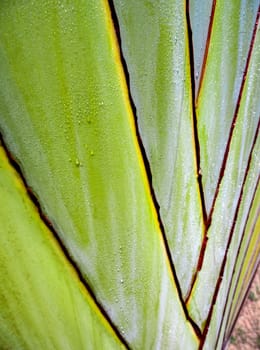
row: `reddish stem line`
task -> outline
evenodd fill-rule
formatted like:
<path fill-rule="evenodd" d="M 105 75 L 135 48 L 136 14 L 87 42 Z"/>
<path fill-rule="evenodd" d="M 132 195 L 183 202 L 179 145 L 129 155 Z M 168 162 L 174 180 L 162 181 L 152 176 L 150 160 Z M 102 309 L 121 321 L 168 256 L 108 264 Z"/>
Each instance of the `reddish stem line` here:
<path fill-rule="evenodd" d="M 186 16 L 188 36 L 189 46 L 190 68 L 191 85 L 192 101 L 193 128 L 194 139 L 195 147 L 195 155 L 196 163 L 197 179 L 200 196 L 202 213 L 203 219 L 203 234 L 204 238 L 206 237 L 207 217 L 204 192 L 202 182 L 202 175 L 200 171 L 200 145 L 199 140 L 197 119 L 196 106 L 195 90 L 196 90 L 195 78 L 194 59 L 193 37 L 192 30 L 190 15 L 189 11 L 190 5 L 190 0 L 186 0 Z M 187 300 L 189 299 L 193 284 L 197 276 L 197 269 L 192 278 L 191 284 L 185 299 L 185 305 L 187 305 Z M 203 250 L 205 243 L 205 239 L 203 239 L 202 246 Z"/>
<path fill-rule="evenodd" d="M 201 67 L 201 71 L 200 76 L 198 89 L 196 98 L 195 102 L 195 106 L 197 106 L 199 96 L 202 84 L 204 77 L 207 60 L 208 56 L 209 46 L 211 38 L 212 31 L 214 19 L 216 5 L 216 1 L 218 0 L 213 0 L 212 5 L 209 24 L 207 36 L 205 49 L 204 53 L 203 62 Z"/>
<path fill-rule="evenodd" d="M 252 159 L 252 156 L 254 148 L 259 132 L 259 124 L 258 122 L 258 127 L 255 134 L 253 142 L 251 147 L 250 152 L 249 158 L 242 185 L 234 217 L 232 226 L 229 235 L 228 241 L 226 247 L 225 254 L 220 270 L 218 279 L 215 288 L 210 308 L 207 319 L 206 320 L 204 330 L 202 334 L 202 339 L 200 345 L 199 350 L 203 349 L 203 348 L 206 338 L 211 320 L 213 313 L 214 307 L 222 281 L 226 264 L 227 258 L 227 254 L 232 240 L 235 227 L 237 218 L 239 211 L 243 195 L 244 189 L 245 184 L 250 167 Z"/>
<path fill-rule="evenodd" d="M 208 239 L 207 235 L 211 222 L 215 206 L 216 200 L 218 196 L 219 190 L 225 171 L 229 153 L 231 142 L 237 119 L 241 100 L 245 84 L 246 78 L 248 73 L 249 65 L 252 54 L 253 49 L 257 31 L 259 19 L 259 11 L 258 11 L 251 40 L 249 50 L 245 67 L 241 84 L 238 98 L 235 110 L 227 144 L 224 155 L 221 168 L 215 193 L 211 209 L 207 221 L 206 230 L 201 249 L 196 270 L 194 277 L 192 281 L 190 290 L 185 302 L 187 304 L 189 300 L 197 278 L 198 274 L 202 267 L 204 259 Z"/>
<path fill-rule="evenodd" d="M 245 233 L 250 213 L 255 197 L 259 183 L 259 178 L 260 180 L 259 176 L 254 190 L 254 191 L 249 207 L 249 208 L 245 222 L 242 235 L 241 236 L 239 246 L 237 251 L 236 256 L 239 256 L 242 244 L 244 240 Z M 227 306 L 228 304 L 228 300 L 230 296 L 230 294 L 232 283 L 232 278 L 229 283 L 228 292 L 226 297 L 225 306 L 222 315 L 220 324 L 222 325 L 225 313 L 226 313 Z M 236 263 L 235 263 L 232 270 L 232 275 L 233 277 L 236 269 Z M 218 340 L 220 335 L 221 329 L 222 327 L 219 327 L 217 338 Z M 231 299 L 233 299 L 236 288 L 235 288 L 232 296 Z M 242 262 L 240 269 L 240 273 L 243 265 L 243 263 Z M 236 285 L 237 287 L 238 280 L 236 281 Z M 239 272 L 238 277 L 240 274 Z M 248 249 L 247 247 L 246 251 Z"/>
<path fill-rule="evenodd" d="M 51 222 L 44 213 L 42 209 L 38 199 L 29 185 L 28 185 L 20 167 L 19 163 L 9 150 L 4 140 L 2 133 L 0 131 L 0 144 L 4 149 L 10 164 L 15 170 L 23 184 L 27 192 L 28 196 L 34 205 L 37 209 L 40 217 L 42 221 L 46 226 L 52 234 L 54 239 L 60 248 L 65 257 L 67 262 L 69 263 L 76 274 L 80 282 L 86 290 L 101 313 L 115 333 L 119 340 L 125 347 L 128 350 L 130 350 L 130 347 L 127 342 L 122 335 L 102 305 L 97 299 L 94 293 L 84 277 L 81 271 L 67 249 L 65 245 L 54 228 Z"/>
<path fill-rule="evenodd" d="M 202 211 L 204 224 L 206 229 L 207 218 L 207 214 L 206 210 L 205 199 L 202 182 L 202 176 L 200 170 L 200 145 L 199 140 L 197 120 L 197 116 L 195 102 L 195 92 L 196 88 L 195 81 L 194 56 L 193 39 L 192 29 L 189 10 L 190 4 L 190 0 L 186 0 L 186 17 L 188 37 L 189 50 L 190 66 L 191 89 L 192 99 L 192 106 L 193 124 L 193 128 L 195 147 L 196 168 L 197 174 L 197 180 L 199 188 L 201 204 Z"/>
<path fill-rule="evenodd" d="M 130 88 L 130 77 L 126 61 L 123 54 L 121 42 L 121 37 L 119 21 L 117 15 L 113 1 L 114 0 L 108 0 L 109 5 L 112 19 L 114 26 L 115 33 L 117 38 L 121 62 L 128 89 L 128 95 L 131 106 L 135 124 L 135 129 L 138 142 L 142 156 L 149 184 L 151 197 L 156 211 L 158 220 L 166 254 L 171 270 L 172 274 L 176 287 L 179 299 L 181 303 L 186 319 L 191 325 L 195 333 L 200 340 L 201 336 L 201 331 L 197 324 L 193 321 L 189 315 L 185 302 L 183 298 L 179 280 L 176 271 L 172 258 L 166 234 L 162 220 L 160 214 L 160 206 L 157 200 L 155 192 L 153 187 L 152 180 L 152 174 L 150 164 L 148 159 L 146 153 L 139 130 L 137 118 L 137 112 L 135 104 L 131 95 Z"/>
<path fill-rule="evenodd" d="M 241 312 L 247 296 L 250 288 L 254 279 L 255 276 L 258 270 L 260 263 L 260 262 L 258 262 L 252 275 L 250 279 L 250 281 L 247 287 L 247 289 L 245 293 L 242 301 L 231 328 L 227 336 L 226 334 L 224 340 L 224 345 L 226 345 L 233 331 L 238 319 Z"/>
<path fill-rule="evenodd" d="M 235 285 L 235 286 L 231 299 L 233 305 L 233 300 L 239 281 L 239 277 L 241 274 L 245 259 L 246 259 L 247 254 L 249 247 L 251 243 L 251 240 L 248 240 L 247 245 L 245 251 L 242 262 L 239 268 L 239 271 Z M 250 231 L 251 236 L 254 232 L 257 222 L 257 217 L 254 222 Z M 231 315 L 231 311 L 228 316 L 226 325 L 230 325 Z M 225 338 L 227 338 L 227 335 L 228 329 L 225 329 Z M 258 208 L 257 215 L 258 217 L 260 213 L 260 208 Z M 231 327 L 232 330 L 234 325 L 234 324 L 232 324 Z M 259 262 L 255 265 L 258 266 Z M 250 285 L 250 283 L 248 287 L 249 289 Z M 242 291 L 241 289 L 240 293 L 241 295 L 241 291 Z M 260 242 L 256 243 L 259 244 L 259 243 Z M 259 239 L 258 240 L 259 242 Z M 242 303 L 241 304 L 242 306 Z M 239 308 L 240 310 L 240 307 Z"/>
<path fill-rule="evenodd" d="M 218 196 L 220 185 L 224 175 L 227 161 L 231 143 L 233 134 L 235 127 L 237 119 L 241 101 L 247 76 L 251 57 L 253 49 L 257 31 L 259 19 L 260 12 L 258 10 L 252 36 L 248 53 L 245 67 L 241 84 L 237 102 L 236 105 L 230 131 L 229 136 L 222 163 L 219 176 L 217 185 L 214 197 L 209 215 L 208 220 L 208 226 L 210 226 L 211 221 L 213 212 L 214 210 L 215 203 Z"/>

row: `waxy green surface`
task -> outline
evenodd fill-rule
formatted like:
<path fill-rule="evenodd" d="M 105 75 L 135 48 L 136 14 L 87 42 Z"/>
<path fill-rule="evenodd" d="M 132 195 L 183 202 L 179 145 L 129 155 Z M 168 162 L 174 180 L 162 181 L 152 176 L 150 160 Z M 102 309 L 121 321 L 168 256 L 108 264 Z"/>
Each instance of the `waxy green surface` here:
<path fill-rule="evenodd" d="M 208 239 L 207 246 L 202 267 L 198 274 L 188 305 L 189 312 L 194 320 L 202 327 L 207 317 L 216 283 L 219 275 L 221 265 L 225 254 L 230 231 L 234 220 L 237 206 L 239 202 L 240 193 L 243 187 L 243 183 L 247 175 L 247 167 L 251 149 L 255 147 L 255 152 L 259 154 L 260 150 L 259 137 L 254 145 L 254 138 L 258 127 L 260 111 L 259 97 L 260 93 L 260 81 L 258 75 L 254 72 L 259 71 L 260 65 L 260 32 L 258 31 L 243 92 L 241 99 L 236 123 L 231 143 L 224 175 L 220 185 L 210 226 L 207 233 Z M 250 162 L 250 168 L 255 167 L 256 175 L 259 171 L 259 161 Z M 257 176 L 249 178 L 253 186 Z M 248 204 L 250 203 L 250 198 Z"/>
<path fill-rule="evenodd" d="M 194 70 L 195 92 L 195 96 L 197 96 L 202 75 L 204 58 L 207 54 L 207 43 L 210 36 L 210 20 L 213 13 L 212 8 L 216 0 L 189 0 L 189 13 L 192 30 L 193 47 L 194 61 Z"/>
<path fill-rule="evenodd" d="M 0 69 L 4 73 L 0 83 L 0 127 L 9 148 L 19 163 L 28 184 L 32 189 L 45 213 L 98 300 L 128 343 L 136 349 L 169 348 L 172 343 L 181 348 L 197 349 L 198 341 L 190 324 L 185 317 L 168 261 L 136 136 L 133 119 L 115 37 L 107 2 L 94 0 L 86 2 L 76 1 L 65 3 L 58 1 L 42 1 L 35 6 L 27 1 L 2 4 L 0 15 Z"/>
<path fill-rule="evenodd" d="M 217 0 L 214 17 L 211 36 L 205 68 L 200 91 L 196 102 L 196 106 L 200 152 L 202 179 L 204 191 L 206 208 L 207 212 L 211 210 L 222 164 L 238 100 L 240 89 L 242 83 L 251 40 L 256 19 L 259 4 L 258 0 L 247 1 L 243 0 Z M 259 117 L 256 113 L 255 118 Z"/>
<path fill-rule="evenodd" d="M 205 349 L 211 349 L 215 338 L 221 328 L 220 335 L 218 342 L 220 349 L 223 343 L 224 332 L 226 328 L 226 318 L 228 317 L 230 310 L 230 305 L 233 301 L 233 294 L 237 279 L 238 274 L 244 262 L 245 252 L 245 247 L 249 241 L 254 241 L 254 236 L 259 234 L 252 229 L 253 223 L 259 214 L 258 212 L 260 189 L 258 185 L 258 177 L 259 169 L 257 165 L 260 164 L 260 154 L 259 150 L 260 144 L 260 138 L 255 146 L 252 156 L 252 165 L 249 170 L 248 175 L 246 180 L 234 230 L 232 234 L 232 240 L 227 255 L 227 259 L 224 273 L 218 295 L 215 305 L 205 345 Z M 223 315 L 223 311 L 227 302 L 224 317 Z M 251 250 L 248 254 L 252 254 Z"/>
<path fill-rule="evenodd" d="M 0 283 L 0 349 L 54 349 L 121 349 L 125 349 L 93 301 L 72 267 L 68 262 L 53 235 L 45 225 L 40 217 L 37 209 L 31 201 L 25 188 L 18 175 L 9 163 L 3 149 L 0 144 Z"/>
<path fill-rule="evenodd" d="M 260 225 L 260 213 L 259 200 L 260 196 L 258 191 L 255 206 L 259 205 L 257 208 L 253 207 L 252 214 L 249 219 L 247 227 L 247 232 L 251 239 L 245 240 L 245 244 L 242 245 L 241 253 L 239 255 L 238 262 L 240 262 L 240 268 L 239 272 L 240 274 L 236 282 L 235 290 L 233 286 L 234 293 L 231 307 L 227 325 L 226 334 L 230 331 L 232 327 L 240 309 L 245 296 L 248 291 L 248 287 L 254 276 L 256 269 L 259 265 L 260 255 L 260 239 L 259 235 Z M 244 253 L 244 256 L 241 254 Z"/>
<path fill-rule="evenodd" d="M 115 0 L 115 7 L 118 18 L 122 43 L 122 50 L 130 77 L 130 91 L 136 108 L 137 120 L 142 140 L 150 166 L 152 174 L 152 183 L 159 206 L 161 215 L 172 257 L 184 298 L 188 292 L 196 268 L 203 235 L 203 222 L 201 201 L 197 179 L 196 156 L 193 125 L 190 63 L 187 28 L 184 1 L 169 1 L 163 2 Z"/>
<path fill-rule="evenodd" d="M 239 243 L 257 181 L 259 168 L 259 138 L 254 142 L 260 111 L 259 101 L 260 85 L 258 76 L 260 56 L 259 30 L 252 46 L 253 50 L 248 73 L 245 69 L 259 1 L 217 0 L 208 52 L 203 69 L 207 27 L 213 1 L 197 3 L 193 1 L 114 1 L 113 20 L 110 11 L 111 2 L 99 0 L 45 0 L 40 2 L 17 0 L 0 2 L 0 131 L 7 149 L 20 167 L 26 183 L 37 198 L 39 206 L 61 241 L 60 246 L 41 220 L 26 191 L 15 191 L 19 179 L 1 151 L 4 168 L 0 200 L 6 196 L 9 205 L 0 209 L 4 224 L 1 228 L 3 241 L 0 267 L 6 270 L 0 290 L 0 320 L 3 325 L 0 329 L 0 347 L 37 348 L 61 348 L 84 349 L 86 344 L 91 348 L 112 349 L 123 346 L 106 320 L 106 313 L 131 349 L 199 349 L 199 340 L 184 313 L 183 300 L 189 295 L 187 305 L 190 315 L 200 328 L 204 329 L 223 258 L 228 256 L 223 278 L 227 284 L 220 289 L 205 345 L 209 349 L 214 348 L 220 324 L 221 309 L 225 302 Z M 255 231 L 248 229 L 236 264 L 249 263 L 242 271 L 243 276 L 233 275 L 232 288 L 244 276 L 249 281 L 256 262 L 256 249 L 250 248 L 256 240 Z M 223 178 L 220 183 L 207 234 L 208 238 L 202 268 L 197 269 L 207 218 L 212 205 L 236 106 L 239 106 Z M 240 199 L 240 205 L 230 249 L 227 253 L 227 243 Z M 105 312 L 101 312 L 86 291 L 87 285 Z M 85 282 L 84 288 L 69 263 L 70 258 Z M 237 310 L 234 305 L 230 318 L 223 321 L 230 327 Z M 244 289 L 236 291 L 235 298 L 240 303 Z M 245 83 L 240 101 L 238 97 L 244 75 Z M 197 100 L 191 100 L 197 94 L 199 78 L 202 84 Z M 194 67 L 191 53 L 191 33 L 194 46 Z M 118 39 L 115 32 L 116 17 L 119 24 Z M 16 272 L 16 256 L 22 258 Z M 19 202 L 21 215 L 15 212 Z M 124 74 L 129 74 L 129 88 Z M 192 33 L 187 31 L 190 19 Z M 201 175 L 203 188 L 198 188 Z M 206 16 L 199 23 L 199 14 Z M 147 167 L 152 171 L 148 180 Z M 29 302 L 35 295 L 36 304 Z M 49 338 L 43 336 L 46 327 Z M 226 335 L 220 330 L 220 340 Z M 30 343 L 29 331 L 34 332 Z M 29 274 L 31 283 L 25 284 Z M 191 84 L 195 74 L 195 87 Z M 10 236 L 10 226 L 15 228 Z M 174 263 L 175 276 L 170 260 Z M 42 277 L 45 284 L 41 290 Z M 47 293 L 50 299 L 45 303 Z"/>

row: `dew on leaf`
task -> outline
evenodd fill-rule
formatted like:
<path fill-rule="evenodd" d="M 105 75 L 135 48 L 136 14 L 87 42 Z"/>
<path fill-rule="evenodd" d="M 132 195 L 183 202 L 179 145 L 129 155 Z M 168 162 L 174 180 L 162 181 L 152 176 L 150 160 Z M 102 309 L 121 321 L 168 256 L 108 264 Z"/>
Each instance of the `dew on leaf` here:
<path fill-rule="evenodd" d="M 78 158 L 76 158 L 75 163 L 77 167 L 83 166 L 82 165 L 82 164 Z"/>

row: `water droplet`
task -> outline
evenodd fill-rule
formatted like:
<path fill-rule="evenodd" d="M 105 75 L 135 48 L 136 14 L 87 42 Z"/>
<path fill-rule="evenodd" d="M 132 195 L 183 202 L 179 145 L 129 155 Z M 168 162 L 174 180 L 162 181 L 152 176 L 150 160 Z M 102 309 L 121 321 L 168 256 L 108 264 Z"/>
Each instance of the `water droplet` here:
<path fill-rule="evenodd" d="M 92 156 L 94 156 L 94 151 L 92 149 L 90 152 L 91 157 Z"/>
<path fill-rule="evenodd" d="M 83 166 L 82 165 L 82 164 L 78 158 L 76 158 L 75 163 L 77 167 Z"/>

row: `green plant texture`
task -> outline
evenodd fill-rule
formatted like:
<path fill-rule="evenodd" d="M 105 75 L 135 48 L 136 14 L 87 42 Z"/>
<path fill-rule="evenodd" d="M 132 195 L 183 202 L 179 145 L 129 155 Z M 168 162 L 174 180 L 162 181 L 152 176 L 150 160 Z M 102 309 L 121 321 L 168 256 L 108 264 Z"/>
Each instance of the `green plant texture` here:
<path fill-rule="evenodd" d="M 222 349 L 229 339 L 232 328 L 259 261 L 260 199 L 259 175 L 260 153 L 259 125 L 260 63 L 259 0 L 158 0 L 1 0 L 0 5 L 0 328 L 0 349 L 75 350 L 131 349 L 136 350 L 167 349 Z"/>

